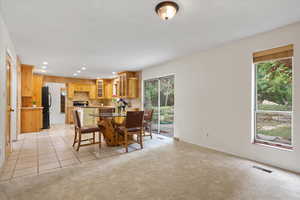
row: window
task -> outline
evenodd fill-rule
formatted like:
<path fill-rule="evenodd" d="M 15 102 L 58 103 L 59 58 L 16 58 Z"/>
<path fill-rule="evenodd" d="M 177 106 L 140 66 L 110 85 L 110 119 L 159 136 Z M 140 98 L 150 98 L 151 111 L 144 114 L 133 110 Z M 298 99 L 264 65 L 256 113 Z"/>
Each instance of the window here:
<path fill-rule="evenodd" d="M 292 124 L 293 110 L 292 106 L 293 94 L 293 45 L 289 45 L 287 46 L 255 53 L 253 55 L 255 71 L 255 87 L 254 126 L 254 142 L 290 149 L 292 149 Z"/>

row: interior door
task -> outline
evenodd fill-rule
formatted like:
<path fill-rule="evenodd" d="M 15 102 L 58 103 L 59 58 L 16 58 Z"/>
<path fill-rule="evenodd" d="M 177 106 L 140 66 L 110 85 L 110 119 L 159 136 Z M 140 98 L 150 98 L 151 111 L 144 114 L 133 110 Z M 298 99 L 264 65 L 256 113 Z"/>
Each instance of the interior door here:
<path fill-rule="evenodd" d="M 5 138 L 5 145 L 6 159 L 9 154 L 10 154 L 12 150 L 11 137 L 11 112 L 15 111 L 12 109 L 11 100 L 11 94 L 12 96 L 11 87 L 11 77 L 12 63 L 11 59 L 9 55 L 6 55 L 6 103 L 7 101 L 6 108 L 6 119 Z"/>

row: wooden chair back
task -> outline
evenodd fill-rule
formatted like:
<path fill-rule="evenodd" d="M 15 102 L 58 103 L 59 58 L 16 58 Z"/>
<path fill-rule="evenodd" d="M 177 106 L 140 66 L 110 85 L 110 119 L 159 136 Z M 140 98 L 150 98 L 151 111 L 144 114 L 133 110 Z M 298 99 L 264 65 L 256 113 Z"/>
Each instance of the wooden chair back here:
<path fill-rule="evenodd" d="M 99 108 L 99 113 L 114 113 L 115 112 L 115 108 Z"/>
<path fill-rule="evenodd" d="M 152 119 L 154 110 L 152 109 L 148 110 L 145 110 L 144 119 L 146 121 L 150 121 L 151 123 Z"/>
<path fill-rule="evenodd" d="M 81 128 L 81 126 L 82 128 L 81 123 L 79 115 L 79 112 L 77 110 L 73 110 L 73 114 L 74 124 L 76 127 Z"/>
<path fill-rule="evenodd" d="M 143 126 L 144 112 L 145 111 L 128 111 L 127 113 L 125 127 L 128 128 L 141 128 Z"/>

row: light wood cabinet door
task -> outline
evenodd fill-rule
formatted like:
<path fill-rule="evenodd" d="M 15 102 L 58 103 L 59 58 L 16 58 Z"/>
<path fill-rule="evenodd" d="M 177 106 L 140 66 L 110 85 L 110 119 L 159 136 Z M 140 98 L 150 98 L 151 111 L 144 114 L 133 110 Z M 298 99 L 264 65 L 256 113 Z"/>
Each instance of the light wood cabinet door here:
<path fill-rule="evenodd" d="M 39 132 L 41 130 L 42 126 L 42 109 L 22 109 L 21 114 L 21 133 Z"/>
<path fill-rule="evenodd" d="M 90 85 L 89 88 L 89 97 L 92 99 L 96 99 L 96 85 Z"/>
<path fill-rule="evenodd" d="M 136 78 L 129 78 L 128 83 L 128 96 L 126 97 L 131 98 L 138 98 L 138 89 L 139 91 L 138 83 L 138 79 Z"/>
<path fill-rule="evenodd" d="M 70 97 L 71 99 L 74 98 L 75 86 L 74 84 L 69 83 L 68 86 L 67 91 L 68 95 L 67 93 L 69 99 Z"/>
<path fill-rule="evenodd" d="M 73 112 L 74 108 L 70 107 L 69 107 L 67 111 L 68 113 L 68 122 L 69 124 L 73 124 L 74 122 L 73 116 Z"/>
<path fill-rule="evenodd" d="M 127 71 L 125 72 L 120 72 L 118 75 L 118 82 L 117 86 L 119 94 L 118 96 L 122 98 L 138 98 L 139 92 L 139 80 L 136 72 L 131 72 Z M 116 87 L 116 85 L 113 85 L 113 87 Z M 114 91 L 116 90 L 114 89 L 113 89 Z M 115 80 L 114 82 L 116 82 Z"/>
<path fill-rule="evenodd" d="M 40 107 L 42 104 L 42 93 L 43 81 L 43 77 L 42 75 L 38 75 L 34 74 L 33 77 L 33 96 L 32 100 L 35 101 L 37 106 Z"/>
<path fill-rule="evenodd" d="M 97 82 L 97 98 L 104 98 L 104 81 L 102 79 L 98 79 Z"/>
<path fill-rule="evenodd" d="M 33 70 L 34 66 L 28 65 L 21 65 L 21 91 L 22 97 L 32 97 L 33 95 Z"/>
<path fill-rule="evenodd" d="M 107 99 L 111 99 L 113 96 L 113 88 L 112 81 L 107 81 L 105 84 L 105 98 Z"/>
<path fill-rule="evenodd" d="M 113 78 L 112 85 L 112 97 L 119 97 L 119 78 L 115 78 L 114 80 Z"/>
<path fill-rule="evenodd" d="M 74 89 L 76 91 L 82 91 L 82 86 L 79 84 L 75 84 Z"/>

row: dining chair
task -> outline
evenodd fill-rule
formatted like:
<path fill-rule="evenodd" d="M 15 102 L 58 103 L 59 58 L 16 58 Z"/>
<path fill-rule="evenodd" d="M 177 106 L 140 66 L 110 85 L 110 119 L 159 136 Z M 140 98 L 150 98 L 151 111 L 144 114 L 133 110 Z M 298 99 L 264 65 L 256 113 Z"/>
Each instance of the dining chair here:
<path fill-rule="evenodd" d="M 99 115 L 100 115 L 104 113 L 114 113 L 115 112 L 115 108 L 99 108 Z M 101 121 L 102 120 L 100 116 L 99 120 Z"/>
<path fill-rule="evenodd" d="M 75 128 L 75 132 L 74 141 L 72 146 L 74 147 L 77 142 L 78 144 L 77 149 L 75 150 L 79 151 L 79 148 L 82 146 L 86 146 L 95 144 L 99 144 L 99 148 L 101 148 L 101 132 L 103 132 L 104 128 L 103 126 L 95 126 L 97 125 L 89 126 L 82 126 L 78 110 L 74 110 L 73 113 L 74 122 Z M 92 132 L 93 136 L 92 138 L 82 139 L 82 135 L 85 134 L 91 134 Z M 97 143 L 95 137 L 95 133 L 98 133 L 99 139 L 99 140 Z M 81 143 L 86 141 L 88 141 L 91 143 L 83 144 Z"/>
<path fill-rule="evenodd" d="M 128 111 L 126 117 L 125 121 L 124 126 L 118 126 L 116 129 L 118 133 L 118 138 L 119 144 L 123 144 L 125 146 L 126 154 L 128 151 L 128 147 L 129 143 L 134 143 L 132 142 L 139 143 L 142 150 L 143 148 L 143 136 L 142 138 L 143 130 L 143 125 L 144 111 Z M 136 139 L 135 141 L 133 135 L 137 135 Z M 120 141 L 121 139 L 119 138 L 122 138 L 122 141 Z"/>
<path fill-rule="evenodd" d="M 152 119 L 154 110 L 152 109 L 148 110 L 145 110 L 143 125 L 143 136 L 150 136 L 152 140 Z M 146 130 L 150 131 L 149 132 L 149 135 L 146 135 Z"/>
<path fill-rule="evenodd" d="M 115 112 L 115 108 L 99 108 L 99 113 L 114 113 Z"/>

